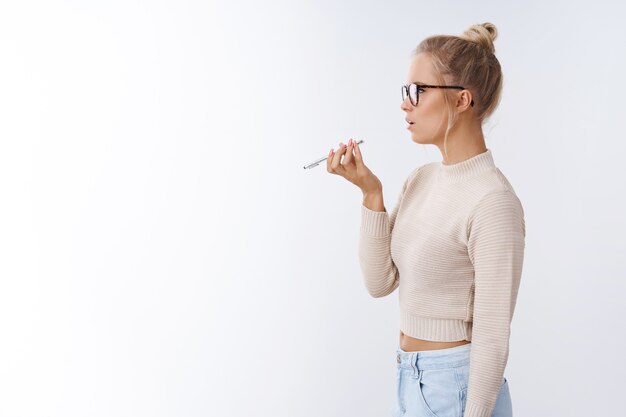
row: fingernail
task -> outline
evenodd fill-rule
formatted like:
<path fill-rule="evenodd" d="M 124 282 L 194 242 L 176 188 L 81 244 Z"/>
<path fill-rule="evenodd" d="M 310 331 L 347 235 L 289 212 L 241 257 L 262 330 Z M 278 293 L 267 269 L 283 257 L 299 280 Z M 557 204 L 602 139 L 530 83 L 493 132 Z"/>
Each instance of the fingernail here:
<path fill-rule="evenodd" d="M 331 148 L 329 152 L 328 157 L 331 157 L 333 153 L 333 149 Z"/>

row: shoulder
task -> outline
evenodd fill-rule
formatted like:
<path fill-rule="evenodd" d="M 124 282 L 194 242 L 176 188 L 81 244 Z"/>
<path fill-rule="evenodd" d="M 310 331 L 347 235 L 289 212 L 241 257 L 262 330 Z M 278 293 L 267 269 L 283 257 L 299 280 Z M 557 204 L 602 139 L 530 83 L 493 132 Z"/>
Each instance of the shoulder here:
<path fill-rule="evenodd" d="M 467 224 L 469 230 L 471 230 L 473 225 L 492 225 L 496 227 L 506 224 L 521 227 L 522 234 L 525 234 L 525 217 L 523 205 L 514 188 L 503 173 L 496 166 L 493 169 L 486 171 L 475 178 L 473 189 L 475 193 L 469 205 L 469 216 Z"/>
<path fill-rule="evenodd" d="M 481 230 L 490 231 L 484 233 L 489 233 L 493 234 L 497 231 L 508 235 L 512 235 L 518 230 L 524 238 L 526 234 L 526 229 L 524 209 L 520 200 L 513 190 L 505 187 L 482 195 L 473 206 L 470 213 L 467 224 L 467 232 L 470 237 L 474 231 Z"/>
<path fill-rule="evenodd" d="M 484 190 L 484 191 L 478 200 L 477 206 L 485 207 L 491 204 L 508 204 L 520 211 L 523 216 L 523 206 L 514 188 L 503 173 L 497 167 L 492 170 L 492 177 L 491 186 Z"/>
<path fill-rule="evenodd" d="M 505 207 L 519 211 L 523 214 L 523 207 L 519 198 L 511 188 L 500 188 L 483 194 L 473 206 L 472 214 L 481 211 L 497 210 Z"/>

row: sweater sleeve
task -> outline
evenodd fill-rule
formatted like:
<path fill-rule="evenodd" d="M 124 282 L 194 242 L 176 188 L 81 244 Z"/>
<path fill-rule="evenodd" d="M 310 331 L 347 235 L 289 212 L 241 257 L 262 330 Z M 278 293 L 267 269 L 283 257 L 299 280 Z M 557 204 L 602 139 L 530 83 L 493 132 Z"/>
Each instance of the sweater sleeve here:
<path fill-rule="evenodd" d="M 521 276 L 525 244 L 525 224 L 523 208 L 517 196 L 510 189 L 491 193 L 482 198 L 470 216 L 468 224 L 468 253 L 474 267 L 474 303 L 469 378 L 464 417 L 491 417 L 503 380 L 504 371 L 508 360 L 510 327 L 515 307 Z"/>
<path fill-rule="evenodd" d="M 385 211 L 373 211 L 361 204 L 361 223 L 358 249 L 359 261 L 366 289 L 371 296 L 376 298 L 383 297 L 393 292 L 399 286 L 399 276 L 397 268 L 391 257 L 391 234 L 400 205 L 406 191 L 409 182 L 419 169 L 418 167 L 408 176 L 403 185 L 402 190 L 390 214 Z"/>

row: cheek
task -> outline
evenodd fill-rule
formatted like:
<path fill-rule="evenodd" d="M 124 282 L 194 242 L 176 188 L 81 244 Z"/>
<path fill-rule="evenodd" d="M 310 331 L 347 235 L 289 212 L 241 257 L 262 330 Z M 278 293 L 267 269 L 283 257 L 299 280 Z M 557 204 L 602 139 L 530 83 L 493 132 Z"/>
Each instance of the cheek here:
<path fill-rule="evenodd" d="M 435 129 L 439 123 L 440 119 L 440 114 L 438 108 L 431 103 L 424 103 L 424 106 L 421 106 L 423 102 L 420 102 L 418 108 L 414 109 L 413 116 L 413 120 L 416 121 L 415 125 L 417 125 L 422 129 Z"/>

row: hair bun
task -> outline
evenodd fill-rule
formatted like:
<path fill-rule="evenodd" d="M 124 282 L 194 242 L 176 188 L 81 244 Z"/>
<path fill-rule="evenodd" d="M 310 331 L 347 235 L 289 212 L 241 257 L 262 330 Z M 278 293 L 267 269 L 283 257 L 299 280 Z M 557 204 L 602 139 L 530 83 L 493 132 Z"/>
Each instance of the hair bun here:
<path fill-rule="evenodd" d="M 475 24 L 469 27 L 460 37 L 467 40 L 478 44 L 493 54 L 495 53 L 494 41 L 497 37 L 498 33 L 494 24 L 487 22 L 480 24 Z"/>

